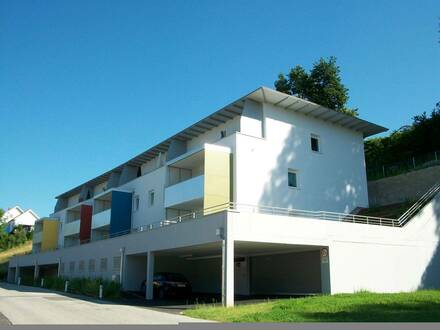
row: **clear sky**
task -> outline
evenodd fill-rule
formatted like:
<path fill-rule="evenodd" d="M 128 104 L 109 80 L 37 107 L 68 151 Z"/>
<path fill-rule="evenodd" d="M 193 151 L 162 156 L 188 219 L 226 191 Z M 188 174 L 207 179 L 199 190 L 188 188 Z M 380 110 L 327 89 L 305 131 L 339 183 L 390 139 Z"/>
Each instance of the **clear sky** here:
<path fill-rule="evenodd" d="M 2 128 L 0 140 L 0 207 L 5 208 L 17 205 L 34 209 L 41 217 L 53 212 L 55 196 L 116 166 L 239 97 L 262 85 L 272 87 L 278 73 L 298 64 L 308 68 L 320 57 L 336 56 L 342 71 L 343 81 L 350 90 L 350 106 L 359 108 L 361 117 L 393 129 L 409 123 L 415 114 L 431 110 L 440 98 L 440 35 L 439 31 L 440 1 L 192 1 L 186 0 L 162 1 L 78 1 L 16 1 L 2 0 L 0 4 L 0 117 Z"/>

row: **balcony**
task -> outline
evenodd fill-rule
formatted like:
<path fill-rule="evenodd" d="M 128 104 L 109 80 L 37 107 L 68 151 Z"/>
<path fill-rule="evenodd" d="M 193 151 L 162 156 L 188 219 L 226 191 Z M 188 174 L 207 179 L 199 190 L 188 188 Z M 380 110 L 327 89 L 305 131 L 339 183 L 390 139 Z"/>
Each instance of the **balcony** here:
<path fill-rule="evenodd" d="M 79 234 L 80 228 L 80 220 L 76 220 L 68 223 L 65 223 L 63 231 L 64 236 L 70 236 Z"/>
<path fill-rule="evenodd" d="M 131 192 L 114 189 L 112 189 L 101 194 L 95 197 L 94 202 L 91 229 L 91 240 L 98 240 L 119 235 L 120 233 L 129 231 L 131 227 L 131 218 L 132 196 Z"/>
<path fill-rule="evenodd" d="M 164 204 L 165 208 L 177 207 L 182 208 L 193 209 L 192 205 L 201 204 L 203 200 L 204 194 L 204 175 L 198 175 L 200 176 L 193 177 L 189 179 L 170 186 L 165 189 L 165 200 Z"/>
<path fill-rule="evenodd" d="M 110 225 L 111 213 L 111 209 L 107 209 L 105 210 L 100 212 L 93 215 L 92 220 L 92 229 L 95 229 L 103 227 L 108 226 Z"/>
<path fill-rule="evenodd" d="M 38 244 L 42 242 L 42 233 L 41 231 L 35 232 L 37 231 L 34 231 L 33 236 L 33 242 L 34 244 Z"/>

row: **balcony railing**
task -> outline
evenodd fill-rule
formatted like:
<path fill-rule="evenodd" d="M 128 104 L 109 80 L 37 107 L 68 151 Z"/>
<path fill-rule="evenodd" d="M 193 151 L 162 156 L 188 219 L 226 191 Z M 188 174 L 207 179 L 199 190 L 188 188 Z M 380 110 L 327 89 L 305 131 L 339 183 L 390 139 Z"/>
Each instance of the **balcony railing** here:
<path fill-rule="evenodd" d="M 165 190 L 165 201 L 164 206 L 166 208 L 181 204 L 189 201 L 198 199 L 203 198 L 204 190 L 204 175 L 200 175 L 178 183 L 168 187 Z"/>
<path fill-rule="evenodd" d="M 68 236 L 78 234 L 80 230 L 80 220 L 75 220 L 75 221 L 67 223 L 64 226 L 64 230 L 63 232 L 64 236 Z"/>
<path fill-rule="evenodd" d="M 92 229 L 94 229 L 106 226 L 110 224 L 111 213 L 111 209 L 107 209 L 105 210 L 100 212 L 93 215 L 92 218 Z"/>
<path fill-rule="evenodd" d="M 417 202 L 403 215 L 398 219 L 384 218 L 350 214 L 333 212 L 319 211 L 312 211 L 284 208 L 267 206 L 230 203 L 221 204 L 216 206 L 195 211 L 187 214 L 172 218 L 155 222 L 152 223 L 109 235 L 104 235 L 101 239 L 111 238 L 125 235 L 137 232 L 149 231 L 189 221 L 194 221 L 219 212 L 229 211 L 238 212 L 247 212 L 285 216 L 295 218 L 310 218 L 316 220 L 351 223 L 389 227 L 402 228 L 413 217 L 431 200 L 440 192 L 440 183 L 437 183 Z"/>
<path fill-rule="evenodd" d="M 34 231 L 33 236 L 33 242 L 34 244 L 41 243 L 42 241 L 42 233 L 41 231 L 37 231 L 39 232 Z"/>

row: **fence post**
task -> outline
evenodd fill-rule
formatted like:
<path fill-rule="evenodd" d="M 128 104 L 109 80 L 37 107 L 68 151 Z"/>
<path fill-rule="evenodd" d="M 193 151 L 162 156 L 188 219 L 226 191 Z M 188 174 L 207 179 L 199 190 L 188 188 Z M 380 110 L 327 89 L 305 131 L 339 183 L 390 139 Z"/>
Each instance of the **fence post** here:
<path fill-rule="evenodd" d="M 416 166 L 415 161 L 415 157 L 412 157 L 413 163 L 413 167 L 415 170 Z"/>
<path fill-rule="evenodd" d="M 103 286 L 104 285 L 100 284 L 99 289 L 99 299 L 102 299 L 103 297 Z"/>
<path fill-rule="evenodd" d="M 387 176 L 385 174 L 385 165 L 382 166 L 383 173 L 383 177 Z"/>
<path fill-rule="evenodd" d="M 17 284 L 17 286 L 20 286 L 21 284 L 21 277 L 18 277 Z"/>
<path fill-rule="evenodd" d="M 65 281 L 65 286 L 64 290 L 67 294 L 69 283 L 69 281 Z"/>
<path fill-rule="evenodd" d="M 43 287 L 44 287 L 44 278 L 41 278 L 41 282 L 40 286 Z"/>

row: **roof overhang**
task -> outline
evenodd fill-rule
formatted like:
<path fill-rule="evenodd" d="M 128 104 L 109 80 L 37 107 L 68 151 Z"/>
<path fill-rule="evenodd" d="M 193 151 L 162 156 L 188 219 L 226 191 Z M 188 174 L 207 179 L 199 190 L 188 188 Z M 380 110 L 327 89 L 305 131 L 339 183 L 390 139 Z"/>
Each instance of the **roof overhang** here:
<path fill-rule="evenodd" d="M 93 186 L 104 182 L 108 180 L 112 172 L 121 172 L 124 166 L 140 166 L 144 163 L 153 159 L 163 152 L 167 151 L 170 145 L 173 140 L 186 141 L 190 140 L 242 114 L 244 107 L 244 103 L 248 99 L 258 102 L 267 103 L 292 111 L 299 113 L 360 132 L 366 137 L 383 132 L 387 131 L 388 129 L 356 117 L 351 116 L 319 105 L 312 102 L 265 87 L 261 87 L 240 98 L 208 116 L 162 142 L 109 171 L 70 190 L 56 197 L 57 198 L 68 197 L 80 192 L 82 186 Z"/>

